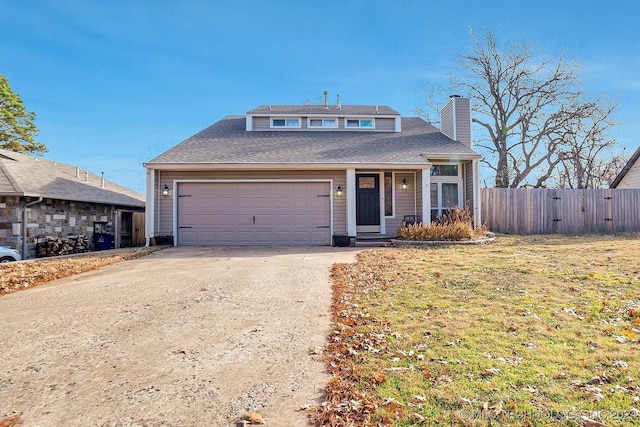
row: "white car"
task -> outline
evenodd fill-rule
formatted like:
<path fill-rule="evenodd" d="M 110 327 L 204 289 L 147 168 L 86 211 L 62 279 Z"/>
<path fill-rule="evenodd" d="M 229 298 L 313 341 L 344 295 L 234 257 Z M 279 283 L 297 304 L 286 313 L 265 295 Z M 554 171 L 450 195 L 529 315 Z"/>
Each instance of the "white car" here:
<path fill-rule="evenodd" d="M 0 246 L 0 263 L 4 263 L 13 261 L 17 261 L 21 260 L 21 258 L 20 254 L 17 250 L 8 248 L 6 247 Z"/>

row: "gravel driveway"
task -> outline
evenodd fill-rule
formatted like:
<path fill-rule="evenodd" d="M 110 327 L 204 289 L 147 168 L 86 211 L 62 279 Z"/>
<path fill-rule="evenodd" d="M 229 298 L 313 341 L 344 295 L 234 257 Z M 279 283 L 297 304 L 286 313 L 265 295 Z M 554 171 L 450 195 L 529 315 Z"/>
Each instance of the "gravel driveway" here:
<path fill-rule="evenodd" d="M 324 345 L 330 322 L 331 293 L 328 273 L 333 262 L 352 262 L 358 250 L 347 248 L 174 248 L 0 298 L 0 417 L 15 410 L 28 426 L 236 426 L 236 421 L 249 411 L 259 412 L 270 426 L 306 426 L 306 416 L 300 406 L 317 403 L 329 378 L 322 363 L 309 350 Z"/>

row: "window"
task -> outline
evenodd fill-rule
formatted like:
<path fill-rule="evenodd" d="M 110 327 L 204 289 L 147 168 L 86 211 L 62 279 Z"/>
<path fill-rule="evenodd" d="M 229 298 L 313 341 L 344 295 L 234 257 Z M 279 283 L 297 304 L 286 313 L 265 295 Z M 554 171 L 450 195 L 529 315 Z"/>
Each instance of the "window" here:
<path fill-rule="evenodd" d="M 458 165 L 433 165 L 430 170 L 430 176 L 458 176 L 458 169 L 459 171 Z"/>
<path fill-rule="evenodd" d="M 443 182 L 441 183 L 431 183 L 430 187 L 431 213 L 431 220 L 433 221 L 444 213 L 449 209 L 460 205 L 460 199 L 461 195 L 460 193 L 461 185 L 458 183 L 451 183 Z"/>
<path fill-rule="evenodd" d="M 361 189 L 375 189 L 376 178 L 374 177 L 359 177 L 358 180 L 358 188 Z"/>
<path fill-rule="evenodd" d="M 282 127 L 289 128 L 300 128 L 300 119 L 298 118 L 280 118 L 276 119 L 274 118 L 271 122 L 271 127 L 274 128 L 278 128 Z"/>
<path fill-rule="evenodd" d="M 308 120 L 308 127 L 311 128 L 336 128 L 338 127 L 338 123 L 337 119 L 333 118 L 327 119 L 318 119 L 314 118 Z"/>
<path fill-rule="evenodd" d="M 394 203 L 393 196 L 393 176 L 392 172 L 384 172 L 384 180 L 385 212 L 385 216 L 390 217 L 394 216 L 394 211 L 393 207 Z"/>
<path fill-rule="evenodd" d="M 346 127 L 349 128 L 374 128 L 374 119 L 347 119 L 346 122 Z"/>
<path fill-rule="evenodd" d="M 437 164 L 432 166 L 430 170 L 431 180 L 430 192 L 431 212 L 431 221 L 435 220 L 449 209 L 456 206 L 460 207 L 464 203 L 463 196 L 463 182 L 460 173 L 461 168 L 459 164 Z"/>

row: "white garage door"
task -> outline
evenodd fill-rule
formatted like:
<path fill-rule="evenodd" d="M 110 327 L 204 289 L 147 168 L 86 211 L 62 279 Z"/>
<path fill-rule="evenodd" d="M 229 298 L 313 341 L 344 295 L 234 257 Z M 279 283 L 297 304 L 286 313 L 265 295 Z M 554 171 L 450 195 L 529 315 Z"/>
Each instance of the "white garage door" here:
<path fill-rule="evenodd" d="M 308 182 L 236 182 L 214 183 L 178 183 L 177 191 L 178 245 L 330 245 L 330 183 Z"/>

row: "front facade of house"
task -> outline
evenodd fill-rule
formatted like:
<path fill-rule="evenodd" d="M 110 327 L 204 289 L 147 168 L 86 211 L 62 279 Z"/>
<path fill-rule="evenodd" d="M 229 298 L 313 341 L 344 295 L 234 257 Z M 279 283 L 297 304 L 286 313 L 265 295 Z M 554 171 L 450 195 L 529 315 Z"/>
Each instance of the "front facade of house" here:
<path fill-rule="evenodd" d="M 450 207 L 467 205 L 476 213 L 475 220 L 479 224 L 478 154 L 471 149 L 471 115 L 468 99 L 453 97 L 443 110 L 442 132 L 417 117 L 404 118 L 390 107 L 382 106 L 311 105 L 293 106 L 262 106 L 250 111 L 244 116 L 229 116 L 145 164 L 147 175 L 146 236 L 151 237 L 170 237 L 175 245 L 331 245 L 333 235 L 357 236 L 364 233 L 369 235 L 394 236 L 404 219 L 431 220 Z"/>

